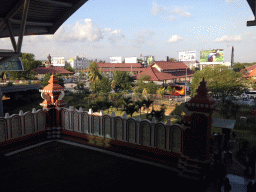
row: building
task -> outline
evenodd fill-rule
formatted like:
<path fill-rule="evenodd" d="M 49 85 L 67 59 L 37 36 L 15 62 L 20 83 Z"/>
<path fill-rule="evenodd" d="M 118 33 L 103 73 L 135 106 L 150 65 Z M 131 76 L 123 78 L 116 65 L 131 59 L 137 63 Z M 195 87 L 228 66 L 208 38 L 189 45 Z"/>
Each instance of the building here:
<path fill-rule="evenodd" d="M 113 77 L 113 72 L 114 74 L 115 70 L 119 71 L 123 71 L 130 72 L 133 74 L 137 74 L 141 72 L 145 69 L 141 63 L 97 63 L 97 67 L 100 69 L 102 73 L 106 73 L 108 77 Z M 85 73 L 88 73 L 89 69 L 88 67 L 85 71 Z"/>
<path fill-rule="evenodd" d="M 128 57 L 130 58 L 125 58 L 125 63 L 137 63 L 137 57 Z"/>
<path fill-rule="evenodd" d="M 191 78 L 194 73 L 194 71 L 190 70 L 188 66 L 182 62 L 173 62 L 159 61 L 155 61 L 142 72 L 137 75 L 134 76 L 136 79 L 146 75 L 150 76 L 150 81 L 158 82 L 162 82 L 164 84 L 170 83 L 183 82 L 187 79 L 188 82 L 192 81 L 191 80 Z"/>
<path fill-rule="evenodd" d="M 36 75 L 38 79 L 44 78 L 45 74 L 48 73 L 52 73 L 50 74 L 54 73 L 54 74 L 58 73 L 63 74 L 67 74 L 71 75 L 75 73 L 73 72 L 71 72 L 65 69 L 63 68 L 65 67 L 55 67 L 51 65 L 48 65 L 48 67 L 46 63 L 46 67 L 44 67 L 40 66 L 35 69 L 31 70 L 34 71 L 38 74 Z"/>
<path fill-rule="evenodd" d="M 89 67 L 91 61 L 85 58 L 84 57 L 80 58 L 77 56 L 70 62 L 70 66 L 74 69 L 87 69 L 85 68 Z"/>

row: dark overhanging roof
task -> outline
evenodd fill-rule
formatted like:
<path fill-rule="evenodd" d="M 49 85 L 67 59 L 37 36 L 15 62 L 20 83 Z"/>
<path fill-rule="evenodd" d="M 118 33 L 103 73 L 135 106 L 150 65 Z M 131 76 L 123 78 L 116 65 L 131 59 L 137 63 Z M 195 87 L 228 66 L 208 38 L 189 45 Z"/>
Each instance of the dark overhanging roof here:
<path fill-rule="evenodd" d="M 76 11 L 85 3 L 89 0 L 30 0 L 27 17 L 25 30 L 23 35 L 35 35 L 50 34 L 54 34 L 61 25 Z M 8 26 L 3 26 L 5 19 L 10 20 L 10 22 L 14 36 L 18 36 L 20 31 L 20 27 L 22 18 L 24 3 L 25 0 L 1 0 L 0 13 L 0 28 L 4 27 L 0 32 L 0 37 L 9 37 Z"/>
<path fill-rule="evenodd" d="M 9 37 L 12 43 L 13 47 L 13 51 L 7 52 L 0 52 L 0 65 L 13 59 L 21 56 L 21 48 L 22 44 L 23 36 L 32 35 L 41 35 L 54 34 L 62 24 L 88 0 L 1 0 L 0 5 L 0 38 Z M 18 41 L 17 43 L 14 37 L 18 35 Z"/>
<path fill-rule="evenodd" d="M 247 2 L 249 5 L 254 15 L 255 16 L 256 16 L 255 13 L 256 9 L 255 11 L 256 0 L 247 0 Z M 252 21 L 247 21 L 247 26 L 256 26 L 256 20 L 255 19 Z"/>

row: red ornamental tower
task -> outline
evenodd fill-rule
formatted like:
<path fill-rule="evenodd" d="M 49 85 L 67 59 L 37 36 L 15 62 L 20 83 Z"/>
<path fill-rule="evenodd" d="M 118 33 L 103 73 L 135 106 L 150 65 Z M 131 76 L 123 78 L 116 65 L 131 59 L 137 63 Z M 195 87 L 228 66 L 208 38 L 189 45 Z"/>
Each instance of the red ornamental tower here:
<path fill-rule="evenodd" d="M 43 109 L 47 111 L 46 114 L 46 128 L 50 129 L 51 130 L 60 129 L 61 127 L 61 108 L 62 110 L 65 105 L 67 103 L 61 99 L 65 96 L 64 89 L 60 84 L 59 86 L 58 81 L 54 74 L 52 74 L 48 82 L 49 82 L 49 84 L 41 90 L 39 90 L 41 93 L 41 97 L 45 100 L 40 104 L 43 108 Z"/>
<path fill-rule="evenodd" d="M 215 99 L 208 94 L 208 88 L 206 87 L 206 83 L 203 79 L 200 83 L 200 85 L 197 90 L 196 90 L 198 94 L 189 101 L 185 105 L 189 112 L 189 115 L 184 116 L 184 123 L 190 122 L 190 132 L 187 138 L 186 144 L 183 152 L 189 155 L 201 160 L 210 160 L 210 138 L 211 132 L 212 114 L 215 109 L 216 102 Z"/>
<path fill-rule="evenodd" d="M 203 78 L 197 90 L 197 95 L 187 102 L 182 105 L 183 111 L 186 112 L 182 122 L 186 128 L 183 137 L 183 151 L 180 159 L 179 160 L 179 166 L 183 169 L 182 174 L 190 174 L 194 178 L 201 178 L 204 171 L 205 167 L 209 166 L 211 154 L 210 153 L 210 141 L 212 118 L 212 114 L 215 109 L 216 103 L 215 99 L 208 94 L 208 88 L 206 87 L 206 83 Z"/>

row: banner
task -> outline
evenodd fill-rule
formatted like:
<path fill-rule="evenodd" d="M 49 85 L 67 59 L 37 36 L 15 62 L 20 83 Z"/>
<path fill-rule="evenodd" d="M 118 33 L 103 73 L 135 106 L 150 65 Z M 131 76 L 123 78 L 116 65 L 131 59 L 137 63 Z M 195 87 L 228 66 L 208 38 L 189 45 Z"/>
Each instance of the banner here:
<path fill-rule="evenodd" d="M 222 49 L 215 49 L 211 50 L 204 50 L 200 52 L 200 62 L 221 62 L 225 61 L 223 59 L 223 54 L 224 50 Z"/>
<path fill-rule="evenodd" d="M 196 61 L 196 51 L 182 51 L 184 52 L 179 52 L 179 61 Z"/>

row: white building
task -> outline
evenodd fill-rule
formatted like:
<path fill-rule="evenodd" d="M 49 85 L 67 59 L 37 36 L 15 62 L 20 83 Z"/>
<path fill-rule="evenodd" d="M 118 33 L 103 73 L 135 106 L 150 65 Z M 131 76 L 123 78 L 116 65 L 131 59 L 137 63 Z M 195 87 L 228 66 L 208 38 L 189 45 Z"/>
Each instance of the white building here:
<path fill-rule="evenodd" d="M 125 63 L 137 63 L 137 57 L 128 57 L 130 58 L 125 58 Z"/>
<path fill-rule="evenodd" d="M 89 67 L 90 63 L 90 60 L 87 59 L 83 57 L 84 58 L 80 58 L 77 56 L 70 62 L 70 66 L 74 69 L 87 69 L 85 68 Z"/>

